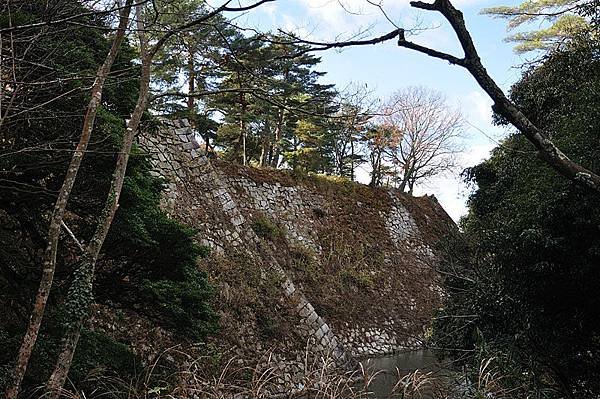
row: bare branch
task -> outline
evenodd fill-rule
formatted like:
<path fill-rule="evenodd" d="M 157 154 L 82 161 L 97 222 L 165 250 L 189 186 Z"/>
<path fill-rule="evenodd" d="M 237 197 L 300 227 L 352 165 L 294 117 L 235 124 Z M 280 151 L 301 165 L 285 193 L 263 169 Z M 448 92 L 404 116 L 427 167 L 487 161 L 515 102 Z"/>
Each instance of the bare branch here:
<path fill-rule="evenodd" d="M 417 51 L 423 53 L 432 57 L 441 59 L 455 65 L 464 66 L 465 60 L 446 53 L 435 50 L 412 42 L 406 40 L 404 34 L 404 30 L 400 29 L 401 33 L 398 40 L 398 46 Z"/>
<path fill-rule="evenodd" d="M 64 230 L 65 230 L 75 243 L 79 249 L 83 252 L 85 250 L 81 243 L 76 237 L 74 233 L 72 231 L 66 224 L 64 221 L 61 221 L 61 225 Z"/>
<path fill-rule="evenodd" d="M 487 72 L 481 61 L 470 34 L 466 27 L 462 13 L 453 6 L 449 0 L 437 0 L 433 3 L 427 3 L 419 1 L 414 1 L 410 3 L 413 7 L 430 11 L 439 11 L 451 25 L 458 39 L 465 54 L 464 63 L 458 64 L 468 70 L 482 88 L 494 102 L 493 109 L 513 124 L 538 150 L 539 157 L 549 164 L 558 173 L 595 191 L 600 193 L 600 176 L 574 162 L 551 141 L 548 134 L 539 130 L 507 97 Z"/>
<path fill-rule="evenodd" d="M 378 44 L 395 38 L 402 34 L 403 30 L 399 29 L 395 30 L 383 35 L 372 39 L 358 40 L 352 40 L 340 42 L 318 42 L 301 39 L 296 36 L 281 30 L 279 32 L 294 39 L 294 43 L 300 43 L 308 45 L 317 46 L 308 50 L 309 51 L 321 51 L 336 48 L 353 47 L 351 46 L 371 45 Z"/>

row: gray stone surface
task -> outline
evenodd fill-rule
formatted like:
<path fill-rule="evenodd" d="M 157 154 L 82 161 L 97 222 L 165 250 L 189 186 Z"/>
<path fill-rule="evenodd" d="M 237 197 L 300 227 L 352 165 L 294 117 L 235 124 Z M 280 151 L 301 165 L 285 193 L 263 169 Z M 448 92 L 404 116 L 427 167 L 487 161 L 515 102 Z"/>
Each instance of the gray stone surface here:
<path fill-rule="evenodd" d="M 322 252 L 315 229 L 310 228 L 319 219 L 316 210 L 327 209 L 324 199 L 303 187 L 290 187 L 277 183 L 257 182 L 243 176 L 229 176 L 214 167 L 203 151 L 204 145 L 198 138 L 186 120 L 174 121 L 163 120 L 157 133 L 139 135 L 139 144 L 150 155 L 156 174 L 166 178 L 169 182 L 163 194 L 162 207 L 171 215 L 191 181 L 202 188 L 202 192 L 193 192 L 197 201 L 185 204 L 186 210 L 218 210 L 226 222 L 215 225 L 210 216 L 196 226 L 201 233 L 200 244 L 208 246 L 217 254 L 224 254 L 226 247 L 244 248 L 260 246 L 261 240 L 253 230 L 248 216 L 260 211 L 279 223 L 286 238 L 292 245 L 318 255 Z M 334 327 L 320 316 L 299 287 L 295 285 L 290 275 L 266 249 L 262 261 L 281 279 L 281 295 L 289 300 L 298 319 L 297 330 L 304 336 L 307 349 L 316 355 L 330 357 L 340 364 L 346 364 L 352 356 L 384 355 L 408 347 L 419 345 L 421 337 L 400 336 L 398 332 L 404 330 L 404 320 L 391 319 L 380 322 L 372 322 L 370 326 L 347 325 Z M 415 262 L 426 264 L 434 255 L 432 250 L 421 242 L 416 222 L 398 198 L 390 194 L 392 206 L 388 214 L 382 214 L 387 232 L 398 248 L 407 248 L 415 255 Z M 298 384 L 298 378 L 289 376 L 301 376 L 303 359 L 299 353 L 300 359 L 278 359 L 275 367 L 283 372 L 281 385 Z M 427 290 L 442 295 L 439 285 L 431 284 Z M 417 304 L 407 303 L 409 308 Z"/>

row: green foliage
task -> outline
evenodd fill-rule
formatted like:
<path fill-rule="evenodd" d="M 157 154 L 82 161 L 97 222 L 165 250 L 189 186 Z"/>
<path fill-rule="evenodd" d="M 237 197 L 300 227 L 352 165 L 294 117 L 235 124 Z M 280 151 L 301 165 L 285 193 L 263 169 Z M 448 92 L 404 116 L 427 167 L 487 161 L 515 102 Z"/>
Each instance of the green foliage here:
<path fill-rule="evenodd" d="M 357 287 L 363 289 L 369 289 L 374 287 L 374 281 L 371 275 L 366 271 L 361 270 L 354 268 L 346 268 L 339 271 L 339 277 L 343 285 L 347 288 Z"/>
<path fill-rule="evenodd" d="M 326 149 L 326 139 L 327 131 L 325 127 L 315 121 L 303 119 L 297 122 L 294 131 L 294 137 L 296 142 L 290 143 L 289 149 L 283 153 L 284 158 L 294 170 L 305 172 L 319 172 L 324 173 L 333 169 L 331 156 Z"/>
<path fill-rule="evenodd" d="M 178 332 L 189 336 L 194 339 L 201 340 L 209 333 L 216 331 L 216 315 L 209 306 L 208 302 L 212 296 L 212 291 L 206 283 L 206 275 L 199 273 L 190 273 L 189 279 L 182 281 L 164 280 L 152 281 L 145 281 L 143 285 L 143 297 L 148 300 L 150 306 L 157 307 L 163 318 L 163 322 L 167 323 Z"/>
<path fill-rule="evenodd" d="M 92 371 L 101 368 L 118 375 L 123 380 L 132 380 L 140 370 L 141 365 L 139 360 L 127 345 L 118 342 L 102 333 L 94 332 L 84 329 L 82 333 L 70 372 L 70 378 L 75 381 L 81 381 Z"/>
<path fill-rule="evenodd" d="M 309 282 L 314 283 L 317 279 L 319 271 L 318 268 L 318 263 L 315 255 L 313 251 L 306 247 L 295 247 L 290 249 L 290 253 L 292 264 L 292 268 L 303 274 L 302 275 L 302 278 Z"/>
<path fill-rule="evenodd" d="M 3 356 L 0 356 L 0 389 L 4 389 L 10 381 L 12 374 L 12 369 L 10 359 L 3 359 Z M 4 353 L 11 353 L 5 349 L 7 349 L 15 347 L 16 341 L 15 343 L 14 337 L 12 340 L 9 333 L 0 326 L 0 344 L 5 350 Z"/>
<path fill-rule="evenodd" d="M 257 319 L 257 324 L 258 330 L 262 337 L 267 339 L 271 339 L 277 337 L 279 332 L 280 332 L 278 328 L 276 320 L 275 320 L 266 313 L 261 313 Z"/>
<path fill-rule="evenodd" d="M 83 106 L 89 101 L 89 90 L 97 69 L 105 57 L 110 45 L 102 32 L 106 22 L 91 15 L 80 19 L 81 25 L 57 24 L 48 29 L 42 27 L 24 32 L 14 42 L 14 58 L 19 62 L 15 65 L 16 81 L 25 82 L 37 90 L 25 90 L 18 88 L 17 93 L 28 93 L 15 100 L 20 103 L 18 113 L 11 109 L 3 120 L 0 168 L 10 172 L 3 175 L 4 183 L 1 189 L 3 205 L 11 201 L 22 204 L 35 203 L 39 207 L 50 206 L 54 198 L 52 194 L 60 186 L 66 165 L 71 156 L 71 143 L 76 142 L 81 131 L 84 111 Z M 124 119 L 130 112 L 137 96 L 136 67 L 130 64 L 135 52 L 125 42 L 113 67 L 123 72 L 108 78 L 102 101 L 103 106 L 96 121 L 94 134 L 71 201 L 76 207 L 78 203 L 97 205 L 97 193 L 90 193 L 90 187 L 103 188 L 97 184 L 89 185 L 98 176 L 111 174 L 104 167 L 112 168 L 116 141 L 112 139 L 116 130 L 124 128 Z M 47 18 L 48 2 L 37 0 L 16 5 L 18 21 L 38 21 Z M 58 0 L 51 5 L 56 18 L 85 13 L 87 9 L 78 1 Z M 0 21 L 0 27 L 5 28 L 10 22 L 3 17 Z M 49 70 L 35 66 L 43 59 Z M 11 14 L 12 24 L 16 21 Z"/>
<path fill-rule="evenodd" d="M 252 230 L 260 237 L 270 240 L 274 240 L 281 235 L 281 231 L 279 227 L 272 221 L 265 217 L 257 217 L 251 225 Z"/>
<path fill-rule="evenodd" d="M 83 319 L 88 315 L 90 307 L 93 303 L 92 280 L 94 272 L 91 265 L 87 259 L 84 259 L 80 266 L 76 270 L 73 274 L 73 281 L 68 291 L 66 302 L 64 306 L 65 320 L 65 324 L 70 326 L 74 323 L 76 324 L 78 320 Z"/>
<path fill-rule="evenodd" d="M 141 370 L 141 362 L 127 345 L 118 342 L 103 333 L 83 329 L 70 371 L 69 378 L 76 383 L 83 381 L 92 373 L 102 371 L 102 374 L 118 376 L 122 381 L 132 381 Z M 25 386 L 36 389 L 45 383 L 57 357 L 60 346 L 59 334 L 61 327 L 60 318 L 51 312 L 48 316 L 48 322 L 42 330 L 41 339 L 37 342 L 26 378 Z M 0 328 L 0 344 L 4 350 L 0 356 L 0 389 L 4 388 L 12 372 L 12 352 L 18 348 L 20 343 L 19 336 L 8 332 Z M 91 385 L 89 390 L 98 390 L 98 386 Z"/>
<path fill-rule="evenodd" d="M 584 37 L 591 39 L 597 39 L 598 35 L 596 23 L 598 5 L 595 1 L 563 0 L 527 0 L 516 6 L 505 6 L 493 7 L 484 9 L 483 13 L 508 20 L 508 30 L 514 30 L 538 22 L 535 30 L 515 32 L 506 39 L 516 43 L 515 50 L 518 54 L 536 50 L 552 51 L 577 38 Z M 597 9 L 591 13 L 590 8 Z"/>
<path fill-rule="evenodd" d="M 600 322 L 598 317 L 600 281 L 600 200 L 597 195 L 559 176 L 537 157 L 531 145 L 519 134 L 514 134 L 493 151 L 492 158 L 469 170 L 468 177 L 479 187 L 469 199 L 469 214 L 462 222 L 466 244 L 451 244 L 455 251 L 447 263 L 450 272 L 446 284 L 451 299 L 443 313 L 447 317 L 438 320 L 437 337 L 439 344 L 451 348 L 478 349 L 485 355 L 502 357 L 511 376 L 522 383 L 541 391 L 548 386 L 562 392 L 554 396 L 596 397 L 600 391 Z M 549 133 L 556 144 L 577 162 L 595 171 L 600 170 L 600 64 L 597 44 L 583 42 L 552 56 L 543 64 L 527 73 L 513 88 L 511 97 L 542 130 Z"/>
<path fill-rule="evenodd" d="M 101 284 L 101 289 L 126 301 L 133 301 L 145 312 L 167 326 L 194 339 L 202 339 L 206 334 L 215 330 L 217 321 L 216 316 L 208 304 L 213 292 L 207 281 L 207 275 L 199 270 L 196 262 L 198 257 L 208 255 L 208 248 L 199 246 L 194 241 L 195 231 L 169 218 L 159 207 L 160 197 L 163 181 L 150 175 L 148 161 L 139 156 L 128 171 L 128 175 L 124 185 L 118 212 L 105 245 L 106 250 L 112 257 L 124 259 L 123 267 L 111 272 Z M 128 289 L 120 295 L 112 287 L 124 284 L 121 278 L 115 282 L 114 278 L 125 276 L 129 279 Z"/>
<path fill-rule="evenodd" d="M 20 31 L 14 43 L 15 79 L 37 89 L 16 91 L 27 94 L 16 98 L 20 112 L 7 112 L 3 121 L 0 169 L 6 171 L 0 191 L 0 209 L 19 222 L 20 239 L 3 240 L 0 257 L 14 259 L 0 267 L 0 288 L 11 287 L 0 298 L 0 319 L 12 321 L 2 325 L 1 335 L 3 351 L 0 364 L 9 365 L 14 360 L 20 337 L 25 328 L 29 310 L 27 306 L 39 282 L 38 254 L 44 250 L 48 210 L 52 207 L 72 153 L 73 144 L 78 141 L 91 85 L 98 67 L 104 60 L 111 43 L 109 35 L 105 35 L 106 21 L 90 12 L 80 1 L 60 0 L 50 2 L 36 0 L 15 5 L 11 23 L 65 18 L 76 14 L 81 24 L 59 23 Z M 207 255 L 207 249 L 194 244 L 195 232 L 168 217 L 160 208 L 160 193 L 164 182 L 150 175 L 150 163 L 137 148 L 131 155 L 118 211 L 98 262 L 98 273 L 92 296 L 86 260 L 70 239 L 61 240 L 55 282 L 42 332 L 29 368 L 26 387 L 42 384 L 56 361 L 57 350 L 65 325 L 81 315 L 92 300 L 135 310 L 155 319 L 166 327 L 199 340 L 216 327 L 216 318 L 208 304 L 212 291 L 205 275 L 196 266 L 197 257 Z M 104 204 L 125 128 L 125 119 L 129 117 L 137 99 L 139 65 L 134 62 L 136 51 L 125 41 L 120 51 L 104 89 L 92 136 L 68 204 L 68 223 L 84 244 L 95 230 L 97 218 Z M 135 371 L 130 354 L 124 345 L 98 333 L 84 332 L 76 356 L 71 377 L 77 386 L 92 367 L 106 368 L 126 378 Z M 65 302 L 65 289 L 72 278 L 77 282 Z M 0 27 L 5 28 L 10 23 L 3 13 L 0 17 Z M 49 68 L 39 68 L 40 59 Z M 2 229 L 0 237 L 10 230 Z M 27 248 L 19 248 L 26 241 Z M 55 14 L 49 15 L 49 6 Z M 60 312 L 57 305 L 64 306 Z"/>

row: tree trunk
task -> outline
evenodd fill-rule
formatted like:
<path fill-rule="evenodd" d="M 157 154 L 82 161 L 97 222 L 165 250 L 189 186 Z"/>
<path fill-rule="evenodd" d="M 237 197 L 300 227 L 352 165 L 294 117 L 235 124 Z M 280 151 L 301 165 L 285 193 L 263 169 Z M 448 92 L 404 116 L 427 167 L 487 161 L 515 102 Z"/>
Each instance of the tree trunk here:
<path fill-rule="evenodd" d="M 403 192 L 407 191 L 406 190 L 407 186 L 408 186 L 410 190 L 410 183 L 412 179 L 413 171 L 413 167 L 410 160 L 409 160 L 405 163 L 404 167 L 404 171 L 401 183 L 400 184 L 399 189 Z"/>
<path fill-rule="evenodd" d="M 195 97 L 192 95 L 195 91 L 195 83 L 196 75 L 194 65 L 194 61 L 192 48 L 191 44 L 188 48 L 188 60 L 187 64 L 188 72 L 188 94 L 190 94 L 187 99 L 187 104 L 188 114 L 191 116 L 194 109 L 195 101 Z"/>
<path fill-rule="evenodd" d="M 270 165 L 271 165 L 273 157 L 274 148 L 273 143 L 269 143 L 268 154 L 267 164 Z"/>
<path fill-rule="evenodd" d="M 124 180 L 128 162 L 135 134 L 138 128 L 147 103 L 149 91 L 151 56 L 148 52 L 144 31 L 141 11 L 142 5 L 137 5 L 137 15 L 142 64 L 139 94 L 135 108 L 127 125 L 121 149 L 116 164 L 108 196 L 101 214 L 94 234 L 86 250 L 82 265 L 78 270 L 78 274 L 69 290 L 70 299 L 76 302 L 71 322 L 67 325 L 67 332 L 63 340 L 61 352 L 52 374 L 47 384 L 50 399 L 58 398 L 61 389 L 64 385 L 71 365 L 82 327 L 87 317 L 92 298 L 92 284 L 98 255 L 107 235 L 119 205 L 119 200 Z M 78 308 L 80 295 L 83 295 L 84 300 Z"/>
<path fill-rule="evenodd" d="M 371 151 L 371 163 L 372 169 L 371 176 L 371 180 L 369 184 L 372 188 L 381 185 L 382 174 L 381 169 L 381 150 L 378 148 L 373 148 Z"/>
<path fill-rule="evenodd" d="M 266 128 L 265 128 L 262 133 L 261 142 L 261 153 L 259 162 L 260 166 L 264 168 L 266 166 L 270 164 L 269 154 L 271 146 L 269 138 L 270 134 L 270 132 L 268 132 Z"/>
<path fill-rule="evenodd" d="M 351 181 L 354 181 L 355 175 L 354 177 L 355 167 L 355 158 L 354 160 L 355 154 L 354 141 L 352 136 L 350 137 L 351 153 L 351 158 L 350 173 L 350 177 Z"/>
<path fill-rule="evenodd" d="M 403 178 L 399 186 L 399 190 L 402 192 L 405 192 L 405 190 L 407 182 L 405 178 Z"/>
<path fill-rule="evenodd" d="M 41 278 L 27 330 L 23 338 L 13 373 L 13 379 L 5 394 L 5 399 L 12 399 L 16 398 L 37 338 L 52 285 L 56 264 L 57 251 L 61 225 L 69 198 L 77 176 L 81 163 L 90 140 L 98 108 L 101 98 L 104 84 L 123 41 L 129 18 L 132 0 L 127 0 L 126 4 L 120 14 L 120 20 L 116 34 L 106 58 L 97 72 L 91 92 L 91 98 L 88 105 L 79 142 L 72 157 L 51 216 L 48 234 L 48 244 L 45 252 Z"/>
<path fill-rule="evenodd" d="M 242 159 L 242 163 L 245 167 L 246 163 L 246 129 L 245 118 L 247 106 L 244 93 L 240 91 L 239 96 L 240 109 L 239 126 L 239 134 L 238 141 L 235 147 L 236 149 L 236 154 L 240 149 L 241 144 Z M 241 89 L 241 79 L 238 73 L 238 84 Z"/>
<path fill-rule="evenodd" d="M 239 122 L 240 130 L 240 137 L 242 145 L 242 165 L 246 166 L 246 129 L 245 122 L 242 115 Z M 245 114 L 245 107 L 243 107 L 243 111 Z"/>
<path fill-rule="evenodd" d="M 283 126 L 285 122 L 285 108 L 280 108 L 278 115 L 277 124 L 276 124 L 274 141 L 273 148 L 273 153 L 271 161 L 271 165 L 273 168 L 277 168 L 279 164 L 280 152 L 280 143 L 282 136 Z M 285 106 L 285 100 L 284 103 Z"/>

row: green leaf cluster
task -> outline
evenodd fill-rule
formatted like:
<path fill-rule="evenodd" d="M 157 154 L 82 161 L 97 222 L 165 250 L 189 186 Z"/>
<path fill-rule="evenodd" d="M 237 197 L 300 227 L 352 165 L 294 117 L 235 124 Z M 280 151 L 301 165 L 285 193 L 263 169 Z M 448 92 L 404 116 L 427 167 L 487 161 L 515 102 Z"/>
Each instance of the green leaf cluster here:
<path fill-rule="evenodd" d="M 20 113 L 8 113 L 0 132 L 0 210 L 4 225 L 0 235 L 0 318 L 3 322 L 0 334 L 3 351 L 0 370 L 8 369 L 15 358 L 20 336 L 25 329 L 33 296 L 39 282 L 39 258 L 46 245 L 47 219 L 82 127 L 91 83 L 111 44 L 110 37 L 104 34 L 107 20 L 92 15 L 78 20 L 80 24 L 60 23 L 18 32 L 32 40 L 15 40 L 16 80 L 30 83 L 36 89 L 18 97 Z M 90 281 L 72 273 L 83 263 L 80 251 L 67 234 L 61 237 L 54 288 L 47 309 L 47 326 L 43 329 L 30 366 L 26 385 L 31 387 L 44 381 L 56 360 L 56 350 L 67 323 L 93 300 L 117 308 L 124 308 L 154 319 L 166 328 L 199 340 L 215 328 L 217 320 L 209 305 L 213 290 L 204 274 L 197 269 L 197 257 L 207 255 L 207 249 L 195 244 L 195 232 L 172 219 L 160 208 L 160 194 L 164 181 L 152 176 L 150 164 L 145 154 L 135 147 L 131 156 L 117 214 L 99 258 L 93 294 L 89 291 Z M 84 246 L 92 235 L 105 200 L 124 132 L 125 124 L 137 100 L 138 70 L 135 50 L 125 41 L 106 84 L 89 146 L 68 204 L 67 223 Z M 71 373 L 72 382 L 78 385 L 91 369 L 99 367 L 126 377 L 134 373 L 133 356 L 125 346 L 97 332 L 84 332 Z M 89 9 L 81 1 L 63 0 L 52 2 L 34 0 L 20 3 L 10 23 L 25 23 L 86 13 Z M 71 303 L 65 303 L 66 288 L 72 279 L 81 279 Z M 0 28 L 8 27 L 7 14 L 0 14 Z"/>
<path fill-rule="evenodd" d="M 557 49 L 575 39 L 586 37 L 590 39 L 598 39 L 597 25 L 598 5 L 595 0 L 527 0 L 515 6 L 502 6 L 486 8 L 482 12 L 497 18 L 508 19 L 507 28 L 511 32 L 524 27 L 534 29 L 522 31 L 518 31 L 508 36 L 506 40 L 516 43 L 514 50 L 518 53 L 522 53 L 539 50 L 552 51 Z"/>
<path fill-rule="evenodd" d="M 597 314 L 600 307 L 600 201 L 598 195 L 559 176 L 538 157 L 531 144 L 519 133 L 514 133 L 494 150 L 491 158 L 469 170 L 466 177 L 478 187 L 469 198 L 469 215 L 461 221 L 467 242 L 451 244 L 453 251 L 448 258 L 446 286 L 450 294 L 450 300 L 437 324 L 436 338 L 439 344 L 448 348 L 475 350 L 472 365 L 476 367 L 483 356 L 503 358 L 508 384 L 526 389 L 529 396 L 596 398 L 600 390 L 600 319 Z M 542 64 L 527 72 L 512 89 L 511 97 L 535 124 L 575 161 L 594 171 L 600 170 L 600 61 L 597 42 L 578 42 L 555 54 Z"/>

